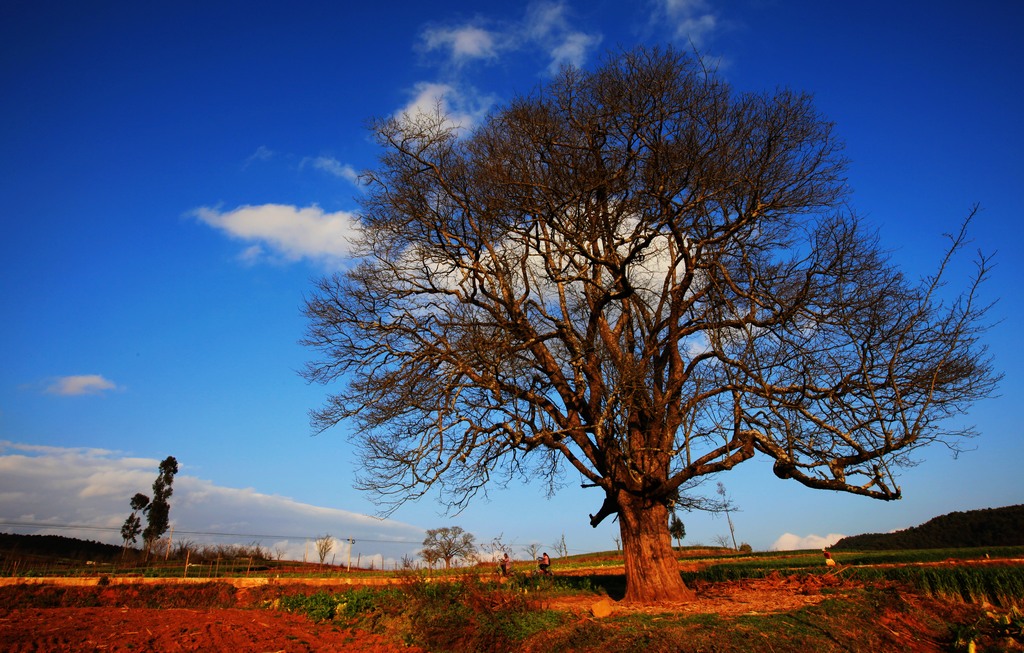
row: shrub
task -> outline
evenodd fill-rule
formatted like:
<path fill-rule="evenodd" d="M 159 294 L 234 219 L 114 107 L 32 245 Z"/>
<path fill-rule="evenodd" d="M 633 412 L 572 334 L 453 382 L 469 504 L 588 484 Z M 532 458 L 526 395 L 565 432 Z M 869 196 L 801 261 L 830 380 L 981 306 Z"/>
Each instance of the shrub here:
<path fill-rule="evenodd" d="M 337 612 L 340 605 L 339 598 L 325 591 L 319 591 L 311 595 L 294 594 L 281 597 L 279 604 L 280 608 L 290 612 L 300 612 L 315 622 L 332 620 Z"/>

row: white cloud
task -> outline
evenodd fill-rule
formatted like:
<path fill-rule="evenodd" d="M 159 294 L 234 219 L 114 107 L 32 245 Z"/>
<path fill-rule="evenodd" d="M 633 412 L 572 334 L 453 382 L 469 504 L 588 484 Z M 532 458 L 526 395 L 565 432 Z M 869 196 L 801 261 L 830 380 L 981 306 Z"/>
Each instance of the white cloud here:
<path fill-rule="evenodd" d="M 427 50 L 448 49 L 451 57 L 456 64 L 472 59 L 490 59 L 497 56 L 498 45 L 495 34 L 483 28 L 473 25 L 467 25 L 454 28 L 427 27 L 422 34 L 424 45 Z"/>
<path fill-rule="evenodd" d="M 526 16 L 524 20 L 524 28 L 529 37 L 533 40 L 539 41 L 549 39 L 555 34 L 564 29 L 566 22 L 566 5 L 562 2 L 535 2 L 527 7 Z"/>
<path fill-rule="evenodd" d="M 807 535 L 802 537 L 791 533 L 785 533 L 776 540 L 769 550 L 778 551 L 803 550 L 814 549 L 822 549 L 833 545 L 845 536 L 841 534 L 829 534 L 826 536 L 822 536 L 814 534 Z"/>
<path fill-rule="evenodd" d="M 564 66 L 581 67 L 590 52 L 594 50 L 601 41 L 600 37 L 579 32 L 574 32 L 567 35 L 550 50 L 551 61 L 548 67 L 549 74 L 554 74 Z"/>
<path fill-rule="evenodd" d="M 137 492 L 148 494 L 161 462 L 156 459 L 130 457 L 103 449 L 43 447 L 0 441 L 0 531 L 51 534 L 121 544 L 119 529 L 130 512 L 129 499 Z M 335 542 L 335 554 L 347 553 L 348 538 L 354 539 L 365 566 L 368 559 L 392 561 L 417 553 L 425 531 L 419 527 L 342 510 L 301 503 L 283 496 L 263 494 L 251 488 L 229 488 L 189 475 L 184 465 L 174 481 L 170 513 L 176 541 L 191 540 L 199 544 L 260 544 L 271 551 L 283 547 L 289 559 L 315 558 L 312 546 L 307 550 L 306 543 L 328 532 L 343 542 Z M 89 527 L 75 529 L 68 525 Z"/>
<path fill-rule="evenodd" d="M 434 116 L 439 111 L 445 119 L 446 127 L 462 132 L 472 129 L 481 122 L 494 102 L 494 98 L 479 95 L 472 91 L 463 91 L 449 84 L 422 82 L 414 87 L 411 101 L 395 114 L 401 119 L 415 121 L 422 116 Z"/>
<path fill-rule="evenodd" d="M 720 25 L 717 17 L 712 10 L 708 0 L 661 0 L 652 18 L 652 22 L 659 25 L 666 24 L 673 30 L 675 39 L 690 43 L 699 48 L 703 45 L 705 41 Z"/>
<path fill-rule="evenodd" d="M 265 258 L 269 252 L 288 261 L 307 259 L 324 262 L 335 262 L 348 256 L 351 251 L 351 243 L 358 230 L 358 221 L 355 214 L 344 211 L 327 213 L 315 205 L 305 208 L 276 204 L 267 204 L 256 206 L 242 206 L 227 212 L 205 207 L 196 208 L 191 214 L 204 223 L 238 239 L 253 243 L 241 256 L 249 262 Z"/>
<path fill-rule="evenodd" d="M 567 5 L 563 2 L 537 2 L 529 6 L 521 28 L 525 38 L 518 39 L 520 42 L 531 47 L 539 46 L 547 52 L 549 59 L 547 70 L 549 74 L 555 74 L 563 65 L 582 66 L 591 52 L 595 50 L 602 40 L 601 35 L 577 30 L 571 26 L 567 12 Z"/>
<path fill-rule="evenodd" d="M 567 3 L 562 1 L 553 2 L 541 1 L 528 4 L 522 19 L 500 23 L 493 29 L 482 27 L 480 18 L 461 25 L 440 27 L 435 25 L 425 28 L 421 34 L 422 48 L 427 51 L 441 51 L 447 53 L 448 63 L 458 68 L 472 61 L 496 61 L 504 54 L 514 52 L 540 52 L 548 58 L 547 71 L 554 74 L 564 64 L 581 65 L 602 40 L 601 35 L 577 29 L 571 22 Z"/>
<path fill-rule="evenodd" d="M 85 375 L 74 375 L 55 378 L 46 389 L 47 393 L 65 396 L 94 395 L 117 389 L 117 385 L 101 375 L 89 374 Z"/>
<path fill-rule="evenodd" d="M 434 116 L 439 110 L 446 120 L 445 126 L 462 133 L 472 129 L 480 123 L 495 102 L 492 96 L 482 94 L 462 83 L 459 73 L 470 62 L 496 62 L 505 54 L 517 52 L 541 53 L 547 60 L 545 67 L 549 75 L 565 65 L 581 66 L 601 41 L 601 35 L 576 29 L 570 24 L 566 2 L 554 2 L 536 2 L 529 4 L 520 20 L 499 23 L 478 18 L 462 24 L 445 26 L 431 25 L 423 29 L 420 35 L 420 46 L 423 51 L 444 53 L 445 59 L 442 66 L 451 76 L 447 81 L 427 81 L 416 84 L 412 90 L 412 101 L 395 113 L 398 118 L 415 121 L 424 116 Z"/>
<path fill-rule="evenodd" d="M 333 157 L 323 156 L 312 158 L 307 158 L 303 160 L 302 165 L 308 164 L 316 169 L 327 173 L 339 178 L 344 179 L 355 185 L 359 185 L 359 173 L 351 165 L 343 164 Z"/>

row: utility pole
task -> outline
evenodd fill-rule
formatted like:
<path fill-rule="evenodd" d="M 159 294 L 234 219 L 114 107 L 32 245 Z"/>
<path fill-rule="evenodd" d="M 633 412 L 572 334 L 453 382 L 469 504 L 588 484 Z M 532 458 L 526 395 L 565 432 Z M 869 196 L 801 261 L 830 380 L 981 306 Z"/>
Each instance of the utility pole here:
<path fill-rule="evenodd" d="M 349 545 L 348 554 L 348 560 L 347 569 L 349 573 L 351 570 L 351 557 L 352 549 L 354 545 L 354 539 L 350 537 L 348 540 Z"/>
<path fill-rule="evenodd" d="M 165 551 L 165 562 L 169 557 L 170 552 L 173 539 L 173 535 L 174 529 L 173 524 L 170 529 L 170 532 L 168 537 L 167 544 Z"/>

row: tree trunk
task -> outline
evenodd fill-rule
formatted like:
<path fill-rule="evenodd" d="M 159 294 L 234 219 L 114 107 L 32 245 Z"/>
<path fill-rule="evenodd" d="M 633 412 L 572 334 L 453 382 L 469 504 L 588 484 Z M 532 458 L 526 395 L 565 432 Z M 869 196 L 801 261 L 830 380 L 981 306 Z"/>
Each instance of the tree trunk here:
<path fill-rule="evenodd" d="M 695 600 L 695 594 L 682 580 L 668 530 L 668 508 L 662 503 L 637 498 L 622 492 L 619 498 L 621 535 L 625 562 L 626 590 L 624 601 L 635 603 L 683 602 Z"/>

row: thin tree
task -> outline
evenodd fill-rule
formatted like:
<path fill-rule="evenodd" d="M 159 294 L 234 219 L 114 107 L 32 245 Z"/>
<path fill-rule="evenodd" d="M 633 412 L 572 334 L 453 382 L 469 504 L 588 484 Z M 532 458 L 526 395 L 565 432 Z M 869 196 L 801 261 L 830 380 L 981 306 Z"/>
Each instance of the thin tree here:
<path fill-rule="evenodd" d="M 142 534 L 146 547 L 147 554 L 151 549 L 153 544 L 169 529 L 170 497 L 173 493 L 173 483 L 174 477 L 178 470 L 178 464 L 174 456 L 169 456 L 160 463 L 158 476 L 152 486 L 153 493 L 152 498 L 145 510 L 147 517 L 147 525 Z"/>
<path fill-rule="evenodd" d="M 460 526 L 427 529 L 423 545 L 422 555 L 427 563 L 431 565 L 438 560 L 444 560 L 446 569 L 450 569 L 452 561 L 458 559 L 471 559 L 476 553 L 475 538 L 471 533 L 465 532 Z"/>
<path fill-rule="evenodd" d="M 684 524 L 674 512 L 672 511 L 669 526 L 669 533 L 672 538 L 676 540 L 678 549 L 682 547 L 682 540 L 685 538 L 686 532 Z"/>
<path fill-rule="evenodd" d="M 138 516 L 138 512 L 146 509 L 150 501 L 149 497 L 141 493 L 136 493 L 130 500 L 131 513 L 127 518 L 121 529 L 121 534 L 124 541 L 122 555 L 126 553 L 128 547 L 136 542 L 138 537 L 142 533 L 141 518 Z"/>
<path fill-rule="evenodd" d="M 566 542 L 564 532 L 558 541 L 555 542 L 552 546 L 555 551 L 559 556 L 563 558 L 568 556 L 568 550 Z"/>
<path fill-rule="evenodd" d="M 532 543 L 527 546 L 527 552 L 531 560 L 535 561 L 538 559 L 541 549 L 540 544 L 536 543 Z"/>
<path fill-rule="evenodd" d="M 728 522 L 733 551 L 738 549 L 736 542 L 734 525 L 731 519 L 731 511 L 734 507 L 729 498 L 725 487 L 722 482 L 717 482 L 717 493 L 721 498 L 721 509 L 725 514 Z"/>
<path fill-rule="evenodd" d="M 287 552 L 287 546 L 283 544 L 277 544 L 274 548 L 274 552 L 275 560 L 279 561 L 283 560 L 284 556 Z"/>
<path fill-rule="evenodd" d="M 789 91 L 737 94 L 693 58 L 673 50 L 638 50 L 614 55 L 593 72 L 568 67 L 546 87 L 494 111 L 483 124 L 467 132 L 440 114 L 411 114 L 379 120 L 373 127 L 383 151 L 378 168 L 367 173 L 356 262 L 349 269 L 320 279 L 306 300 L 307 345 L 318 353 L 303 372 L 308 380 L 338 386 L 312 420 L 317 431 L 352 418 L 362 464 L 357 486 L 373 492 L 388 510 L 437 488 L 452 511 L 464 507 L 491 482 L 540 479 L 553 497 L 563 485 L 566 467 L 602 492 L 591 525 L 616 515 L 623 544 L 628 601 L 685 600 L 694 597 L 680 577 L 668 530 L 668 511 L 676 496 L 688 510 L 709 505 L 696 484 L 759 455 L 773 461 L 775 475 L 816 489 L 837 490 L 887 501 L 902 497 L 896 474 L 919 448 L 938 441 L 955 448 L 972 430 L 946 420 L 992 392 L 999 379 L 981 342 L 987 307 L 977 295 L 990 263 L 983 255 L 959 294 L 945 285 L 950 261 L 967 244 L 966 219 L 932 276 L 914 282 L 888 260 L 886 251 L 849 208 L 842 145 L 808 96 Z"/>
<path fill-rule="evenodd" d="M 334 544 L 334 538 L 329 534 L 324 534 L 315 540 L 315 545 L 317 553 L 319 557 L 320 565 L 322 567 L 327 556 L 333 548 Z"/>

